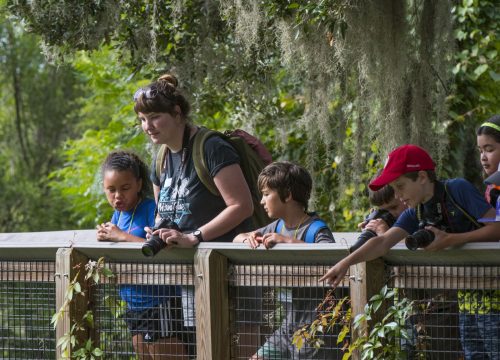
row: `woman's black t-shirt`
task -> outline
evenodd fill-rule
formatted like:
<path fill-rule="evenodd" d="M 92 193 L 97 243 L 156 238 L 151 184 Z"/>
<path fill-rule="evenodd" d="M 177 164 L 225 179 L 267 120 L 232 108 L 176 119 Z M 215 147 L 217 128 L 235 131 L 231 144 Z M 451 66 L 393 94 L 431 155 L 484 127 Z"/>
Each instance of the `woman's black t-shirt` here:
<path fill-rule="evenodd" d="M 182 151 L 177 153 L 169 153 L 166 161 L 168 161 L 166 174 L 161 176 L 163 181 L 158 201 L 158 213 L 163 218 L 169 218 L 176 222 L 183 232 L 192 232 L 210 221 L 226 208 L 223 198 L 212 194 L 201 182 L 195 170 L 192 155 L 193 136 L 190 141 L 188 154 L 184 170 L 180 172 Z M 230 165 L 239 163 L 239 156 L 231 145 L 217 136 L 208 138 L 204 145 L 205 159 L 209 173 L 213 178 L 223 168 Z M 231 231 L 212 241 L 230 242 L 239 233 L 250 231 L 252 225 L 251 218 L 248 218 Z M 156 160 L 154 158 L 151 175 L 151 180 L 155 185 L 160 186 L 160 179 L 156 176 L 155 165 Z"/>

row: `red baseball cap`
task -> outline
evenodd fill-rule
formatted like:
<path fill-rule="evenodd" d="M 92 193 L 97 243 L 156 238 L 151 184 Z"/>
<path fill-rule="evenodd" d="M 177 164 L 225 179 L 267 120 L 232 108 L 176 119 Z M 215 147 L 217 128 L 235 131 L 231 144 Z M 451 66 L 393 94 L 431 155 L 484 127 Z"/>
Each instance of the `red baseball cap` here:
<path fill-rule="evenodd" d="M 370 182 L 369 187 L 371 190 L 376 191 L 398 178 L 402 175 L 406 173 L 424 170 L 435 170 L 435 164 L 429 154 L 422 148 L 415 145 L 407 144 L 394 149 L 388 156 L 385 166 L 380 176 Z"/>

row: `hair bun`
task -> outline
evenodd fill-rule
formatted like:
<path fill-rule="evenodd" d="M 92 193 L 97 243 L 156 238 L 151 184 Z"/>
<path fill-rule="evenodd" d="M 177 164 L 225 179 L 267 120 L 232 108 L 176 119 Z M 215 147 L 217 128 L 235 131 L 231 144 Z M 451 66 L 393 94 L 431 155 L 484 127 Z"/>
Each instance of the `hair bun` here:
<path fill-rule="evenodd" d="M 158 78 L 158 82 L 163 83 L 169 84 L 171 86 L 175 89 L 178 85 L 178 81 L 176 77 L 173 75 L 168 73 L 163 75 Z"/>

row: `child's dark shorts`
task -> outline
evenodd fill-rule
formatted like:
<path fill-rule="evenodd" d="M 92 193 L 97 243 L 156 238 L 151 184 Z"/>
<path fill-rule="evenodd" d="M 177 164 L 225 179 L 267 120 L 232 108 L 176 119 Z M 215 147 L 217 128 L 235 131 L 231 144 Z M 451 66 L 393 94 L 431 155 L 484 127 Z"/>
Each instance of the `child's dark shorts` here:
<path fill-rule="evenodd" d="M 139 334 L 143 336 L 144 342 L 152 343 L 161 338 L 167 338 L 177 336 L 180 338 L 184 328 L 183 323 L 183 315 L 181 298 L 173 296 L 167 299 L 155 307 L 144 310 L 134 311 L 136 310 L 128 310 L 124 315 L 124 319 L 133 337 Z"/>

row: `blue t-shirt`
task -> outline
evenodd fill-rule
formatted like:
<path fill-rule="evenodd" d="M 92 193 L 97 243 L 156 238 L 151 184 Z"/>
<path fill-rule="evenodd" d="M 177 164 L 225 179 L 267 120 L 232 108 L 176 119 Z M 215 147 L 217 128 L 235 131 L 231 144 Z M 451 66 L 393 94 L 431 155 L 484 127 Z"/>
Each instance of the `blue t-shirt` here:
<path fill-rule="evenodd" d="M 448 225 L 451 233 L 465 233 L 476 229 L 475 225 L 466 217 L 462 211 L 455 206 L 449 197 L 451 196 L 455 202 L 476 220 L 482 217 L 491 207 L 477 189 L 470 183 L 464 179 L 460 178 L 444 180 L 448 193 L 446 196 L 446 218 L 449 222 Z M 394 225 L 404 230 L 409 234 L 412 234 L 418 230 L 419 221 L 415 209 L 411 208 L 404 211 L 399 217 Z"/>
<path fill-rule="evenodd" d="M 137 237 L 146 238 L 146 233 L 144 229 L 144 226 L 153 227 L 155 222 L 155 209 L 156 205 L 154 199 L 144 199 L 136 208 L 129 211 L 122 211 L 122 212 L 115 210 L 111 219 L 111 223 L 116 225 L 120 229 Z"/>
<path fill-rule="evenodd" d="M 132 310 L 139 311 L 154 307 L 163 302 L 171 295 L 178 294 L 181 287 L 171 286 L 136 285 L 128 284 L 125 285 L 121 285 L 119 290 L 121 298 L 128 304 L 128 308 Z M 139 237 L 146 238 L 146 233 L 144 230 L 144 226 L 153 227 L 155 220 L 154 218 L 156 205 L 154 200 L 150 199 L 145 199 L 139 204 L 135 210 L 119 212 L 115 211 L 111 220 L 111 223 L 115 224 L 122 230 Z"/>

